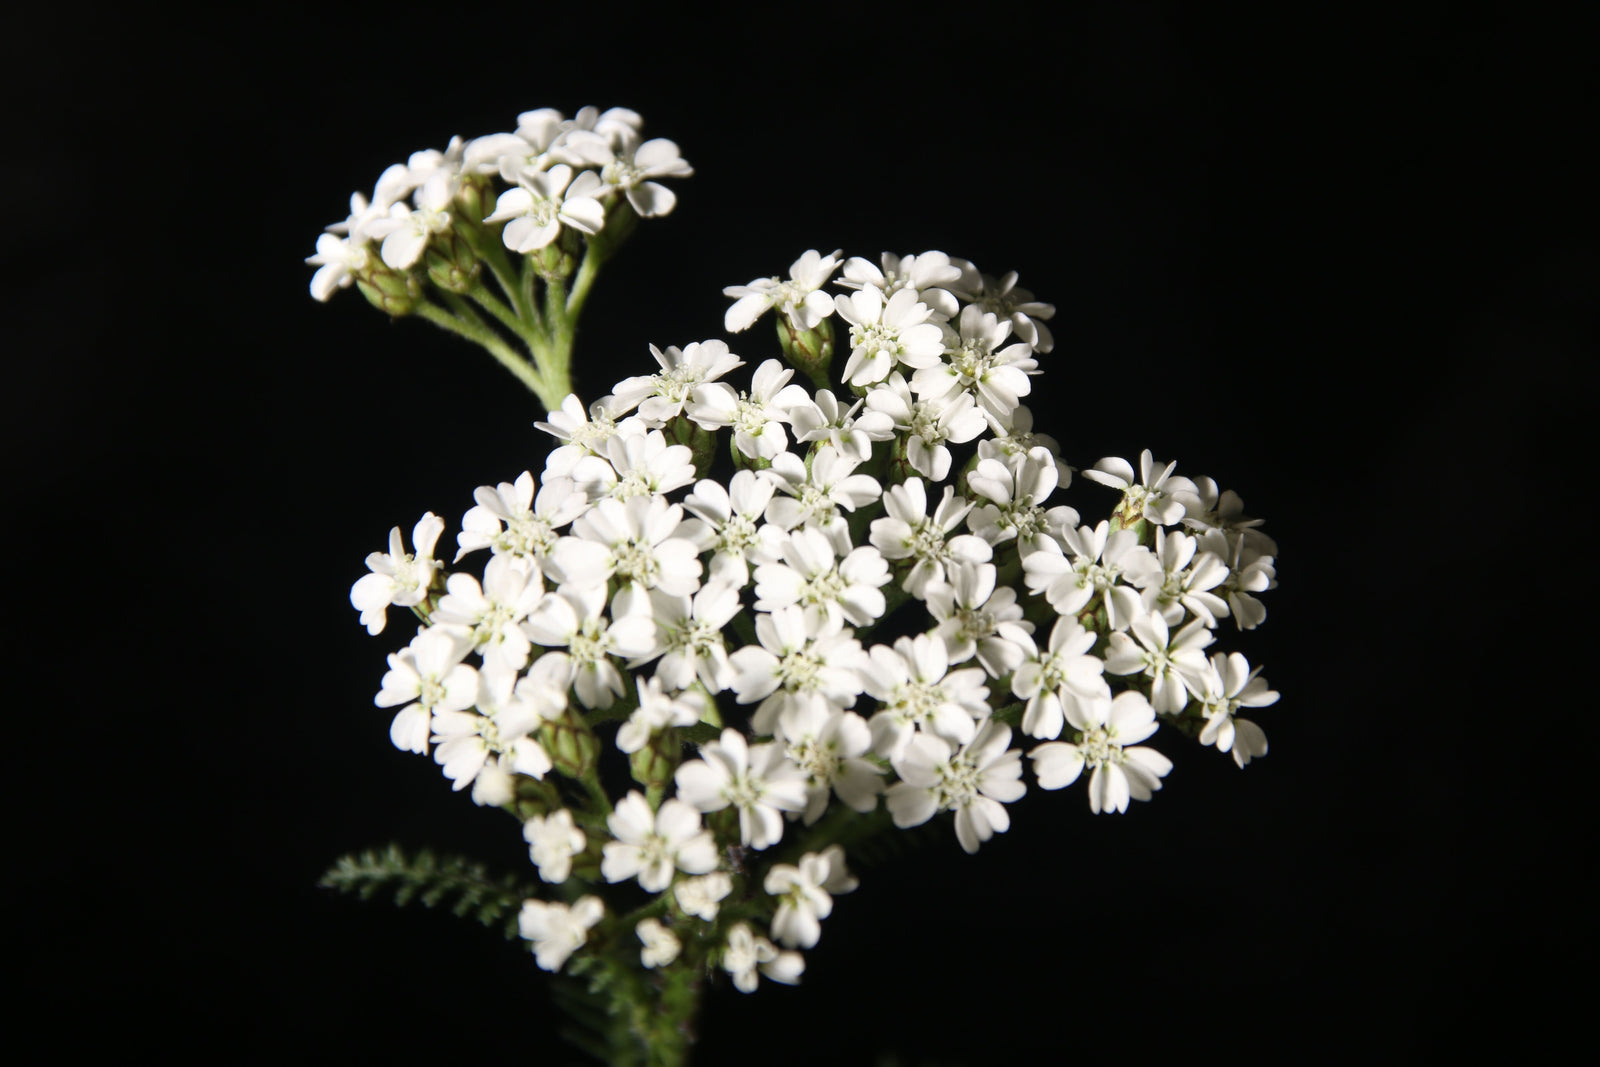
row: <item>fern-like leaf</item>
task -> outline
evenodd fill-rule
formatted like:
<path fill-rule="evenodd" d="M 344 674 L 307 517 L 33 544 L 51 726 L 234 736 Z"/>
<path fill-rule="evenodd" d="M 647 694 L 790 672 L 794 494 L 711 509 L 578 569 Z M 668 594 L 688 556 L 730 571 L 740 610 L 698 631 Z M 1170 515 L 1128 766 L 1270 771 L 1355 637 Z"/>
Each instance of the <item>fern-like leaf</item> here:
<path fill-rule="evenodd" d="M 458 917 L 474 919 L 488 928 L 498 927 L 509 940 L 518 936 L 517 920 L 523 901 L 534 892 L 518 884 L 514 875 L 493 878 L 483 865 L 457 856 L 439 856 L 426 848 L 409 856 L 399 846 L 392 844 L 384 848 L 343 856 L 319 880 L 318 886 L 356 895 L 359 899 L 369 900 L 382 891 L 392 891 L 395 904 L 402 907 L 416 900 L 429 909 L 451 899 L 450 911 Z"/>

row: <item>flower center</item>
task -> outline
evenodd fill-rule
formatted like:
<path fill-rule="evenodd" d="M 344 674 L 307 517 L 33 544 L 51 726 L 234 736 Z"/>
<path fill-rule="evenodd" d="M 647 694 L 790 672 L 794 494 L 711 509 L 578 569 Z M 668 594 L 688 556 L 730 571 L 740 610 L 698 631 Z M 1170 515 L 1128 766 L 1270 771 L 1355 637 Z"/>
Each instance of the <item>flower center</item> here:
<path fill-rule="evenodd" d="M 977 795 L 980 776 L 978 769 L 967 756 L 957 756 L 939 768 L 940 779 L 936 788 L 936 800 L 944 807 L 954 809 L 968 806 Z"/>
<path fill-rule="evenodd" d="M 578 632 L 573 635 L 569 645 L 569 654 L 580 663 L 596 663 L 604 660 L 607 653 L 605 639 L 598 620 L 586 618 Z"/>
<path fill-rule="evenodd" d="M 643 178 L 643 172 L 631 163 L 625 160 L 618 159 L 606 164 L 601 171 L 601 178 L 607 184 L 612 185 L 625 189 L 633 187 Z"/>
<path fill-rule="evenodd" d="M 896 330 L 881 324 L 872 324 L 863 326 L 853 326 L 851 330 L 851 340 L 853 348 L 864 349 L 871 353 L 886 351 L 893 357 L 898 357 L 901 353 L 901 347 Z"/>
<path fill-rule="evenodd" d="M 1086 765 L 1092 768 L 1108 763 L 1121 764 L 1124 760 L 1122 746 L 1114 741 L 1112 733 L 1104 727 L 1098 727 L 1080 734 L 1077 746 L 1082 754 Z"/>
<path fill-rule="evenodd" d="M 623 580 L 635 581 L 648 588 L 654 586 L 659 578 L 659 564 L 648 545 L 642 546 L 632 542 L 626 542 L 613 548 L 613 555 L 616 561 L 615 573 Z"/>
<path fill-rule="evenodd" d="M 805 582 L 800 591 L 800 602 L 806 604 L 822 604 L 839 601 L 846 588 L 846 583 L 836 570 L 832 569 Z"/>
<path fill-rule="evenodd" d="M 980 380 L 991 367 L 992 360 L 989 344 L 981 339 L 971 339 L 963 342 L 960 347 L 949 352 L 951 364 L 963 378 L 963 386 Z"/>
<path fill-rule="evenodd" d="M 787 654 L 779 660 L 777 675 L 783 687 L 789 691 L 809 691 L 817 688 L 820 682 L 821 662 L 807 649 L 800 649 Z"/>
<path fill-rule="evenodd" d="M 833 746 L 825 744 L 813 737 L 807 737 L 789 747 L 788 754 L 808 775 L 812 783 L 831 783 L 836 776 L 841 761 Z"/>
<path fill-rule="evenodd" d="M 544 555 L 555 541 L 555 534 L 547 523 L 530 515 L 519 515 L 508 521 L 504 530 L 495 538 L 494 547 L 501 552 L 518 556 Z"/>
<path fill-rule="evenodd" d="M 754 779 L 747 775 L 740 775 L 732 780 L 724 789 L 724 795 L 731 804 L 739 808 L 753 807 L 759 802 L 765 791 L 765 783 L 759 779 Z"/>

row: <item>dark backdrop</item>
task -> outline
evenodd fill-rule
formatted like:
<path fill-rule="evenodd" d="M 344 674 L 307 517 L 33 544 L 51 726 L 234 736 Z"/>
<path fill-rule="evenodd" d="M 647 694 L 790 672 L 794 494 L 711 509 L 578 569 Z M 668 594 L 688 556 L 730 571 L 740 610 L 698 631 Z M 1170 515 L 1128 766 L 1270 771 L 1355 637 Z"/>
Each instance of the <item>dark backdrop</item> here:
<path fill-rule="evenodd" d="M 1381 17 L 1236 14 L 1110 3 L 1039 20 L 1014 9 L 885 11 L 833 5 L 793 18 L 464 7 L 342 17 L 288 5 L 187 24 L 25 22 L 12 145 L 12 360 L 23 369 L 8 428 L 16 675 L 12 958 L 53 1038 L 231 1062 L 563 1058 L 532 957 L 450 916 L 337 899 L 314 884 L 336 854 L 389 841 L 460 849 L 503 869 L 528 869 L 516 826 L 453 795 L 432 764 L 394 751 L 373 696 L 392 642 L 367 638 L 346 599 L 366 553 L 431 508 L 456 527 L 474 489 L 543 462 L 532 399 L 480 352 L 414 320 L 390 324 L 351 291 L 322 307 L 305 295 L 315 237 L 383 167 L 414 150 L 509 127 L 528 107 L 633 106 L 696 167 L 671 217 L 646 222 L 602 278 L 583 323 L 578 372 L 589 396 L 648 364 L 647 347 L 721 337 L 722 287 L 780 271 L 806 247 L 872 256 L 940 248 L 1021 280 L 1058 309 L 1035 410 L 1077 466 L 1146 448 L 1238 490 L 1282 547 L 1264 629 L 1222 641 L 1258 661 L 1283 700 L 1259 714 L 1273 752 L 1242 772 L 1218 752 L 1166 743 L 1178 766 L 1157 798 L 1120 817 L 1092 817 L 1080 787 L 1015 805 L 1013 830 L 967 858 L 950 839 L 874 870 L 837 907 L 800 987 L 710 997 L 700 1061 L 960 1063 L 1227 1055 L 1258 1061 L 1547 1040 L 1576 988 L 1551 967 L 1593 961 L 1583 786 L 1587 773 L 1588 450 L 1556 447 L 1592 418 L 1596 242 L 1581 160 L 1592 65 L 1576 26 L 1402 4 Z M 770 355 L 765 326 L 734 350 Z M 1086 515 L 1105 505 L 1089 486 L 1073 495 Z"/>

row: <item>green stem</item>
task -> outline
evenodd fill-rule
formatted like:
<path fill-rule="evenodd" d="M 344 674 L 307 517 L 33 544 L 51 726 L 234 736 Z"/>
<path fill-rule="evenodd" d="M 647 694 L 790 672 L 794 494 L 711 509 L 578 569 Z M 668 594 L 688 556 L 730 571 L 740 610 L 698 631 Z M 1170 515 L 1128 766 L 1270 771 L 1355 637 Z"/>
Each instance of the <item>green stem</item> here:
<path fill-rule="evenodd" d="M 451 314 L 437 305 L 420 300 L 413 309 L 416 314 L 442 328 L 479 344 L 538 396 L 548 410 L 559 406 L 560 396 L 551 401 L 549 388 L 537 370 L 513 350 L 480 320 L 475 324 Z"/>
<path fill-rule="evenodd" d="M 466 294 L 474 302 L 487 311 L 504 326 L 518 336 L 529 349 L 536 353 L 544 344 L 544 337 L 484 286 L 478 285 Z"/>
<path fill-rule="evenodd" d="M 565 304 L 565 316 L 574 323 L 580 315 L 602 261 L 602 256 L 593 244 L 587 246 L 585 254 L 575 277 Z"/>
<path fill-rule="evenodd" d="M 575 330 L 576 313 L 568 313 L 566 288 L 563 282 L 546 279 L 544 321 L 547 341 L 544 352 L 534 352 L 541 373 L 549 384 L 548 388 L 556 398 L 554 405 L 547 403 L 547 408 L 557 406 L 566 395 L 572 392 L 570 368 Z"/>
<path fill-rule="evenodd" d="M 506 298 L 516 304 L 519 315 L 524 313 L 519 300 L 520 287 L 517 275 L 511 270 L 498 229 L 494 232 L 478 225 L 461 225 L 460 231 L 475 254 L 489 266 Z"/>
<path fill-rule="evenodd" d="M 539 276 L 536 269 L 534 257 L 525 255 L 523 259 L 520 283 L 520 307 L 542 338 L 545 328 L 536 297 L 536 284 Z"/>

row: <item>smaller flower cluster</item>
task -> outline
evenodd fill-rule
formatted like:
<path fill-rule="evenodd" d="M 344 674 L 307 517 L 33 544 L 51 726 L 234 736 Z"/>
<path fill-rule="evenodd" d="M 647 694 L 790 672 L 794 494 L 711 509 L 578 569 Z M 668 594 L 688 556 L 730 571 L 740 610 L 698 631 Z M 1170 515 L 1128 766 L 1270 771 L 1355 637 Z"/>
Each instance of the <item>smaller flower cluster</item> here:
<path fill-rule="evenodd" d="M 1173 764 L 1148 742 L 1163 722 L 1246 763 L 1267 751 L 1262 729 L 1239 713 L 1278 699 L 1240 653 L 1208 655 L 1224 619 L 1251 630 L 1265 615 L 1258 595 L 1275 585 L 1275 546 L 1234 495 L 1152 459 L 1102 458 L 1083 479 L 1114 492 L 1108 517 L 1090 524 L 1060 498 L 1075 474 L 1023 404 L 1050 341 L 1050 306 L 941 252 L 846 261 L 809 251 L 781 278 L 731 288 L 727 327 L 737 332 L 773 309 L 784 355 L 753 367 L 718 339 L 653 350 L 657 371 L 625 379 L 589 408 L 570 395 L 537 426 L 557 441 L 541 473 L 477 489 L 450 565 L 486 552 L 481 573 L 451 572 L 434 554 L 444 523 L 430 513 L 415 528 L 410 552 L 398 528 L 350 594 L 369 632 L 382 632 L 390 606 L 411 608 L 425 625 L 390 661 L 375 702 L 396 711 L 390 737 L 400 749 L 433 756 L 456 789 L 517 814 L 541 880 L 598 890 L 525 905 L 521 929 L 548 970 L 584 948 L 628 946 L 641 967 L 720 967 L 740 990 L 798 979 L 836 895 L 856 887 L 831 832 L 860 817 L 909 828 L 951 811 L 958 843 L 968 854 L 1010 827 L 1007 806 L 1024 796 L 1026 772 L 1046 791 L 1084 778 L 1093 812 L 1119 812 L 1159 791 Z M 600 776 L 600 752 L 609 744 L 626 759 L 633 782 L 620 797 Z M 842 368 L 831 368 L 833 316 L 848 327 Z M 841 294 L 821 292 L 842 267 Z M 800 364 L 818 387 L 794 382 Z M 890 619 L 899 636 L 874 639 Z"/>
<path fill-rule="evenodd" d="M 352 193 L 348 218 L 327 228 L 306 263 L 317 266 L 310 288 L 316 300 L 325 301 L 338 290 L 357 283 L 375 304 L 394 314 L 406 313 L 421 296 L 425 279 L 450 293 L 469 293 L 482 260 L 493 266 L 505 258 L 483 243 L 489 239 L 520 255 L 562 249 L 562 234 L 591 239 L 626 212 L 637 218 L 671 213 L 677 198 L 659 179 L 689 176 L 694 172 L 671 140 L 642 138 L 642 118 L 630 109 L 584 107 L 570 118 L 551 108 L 520 113 L 514 132 L 451 140 L 445 150 L 422 150 L 383 171 L 370 197 Z M 540 264 L 548 274 L 571 270 L 557 256 L 546 256 Z"/>

